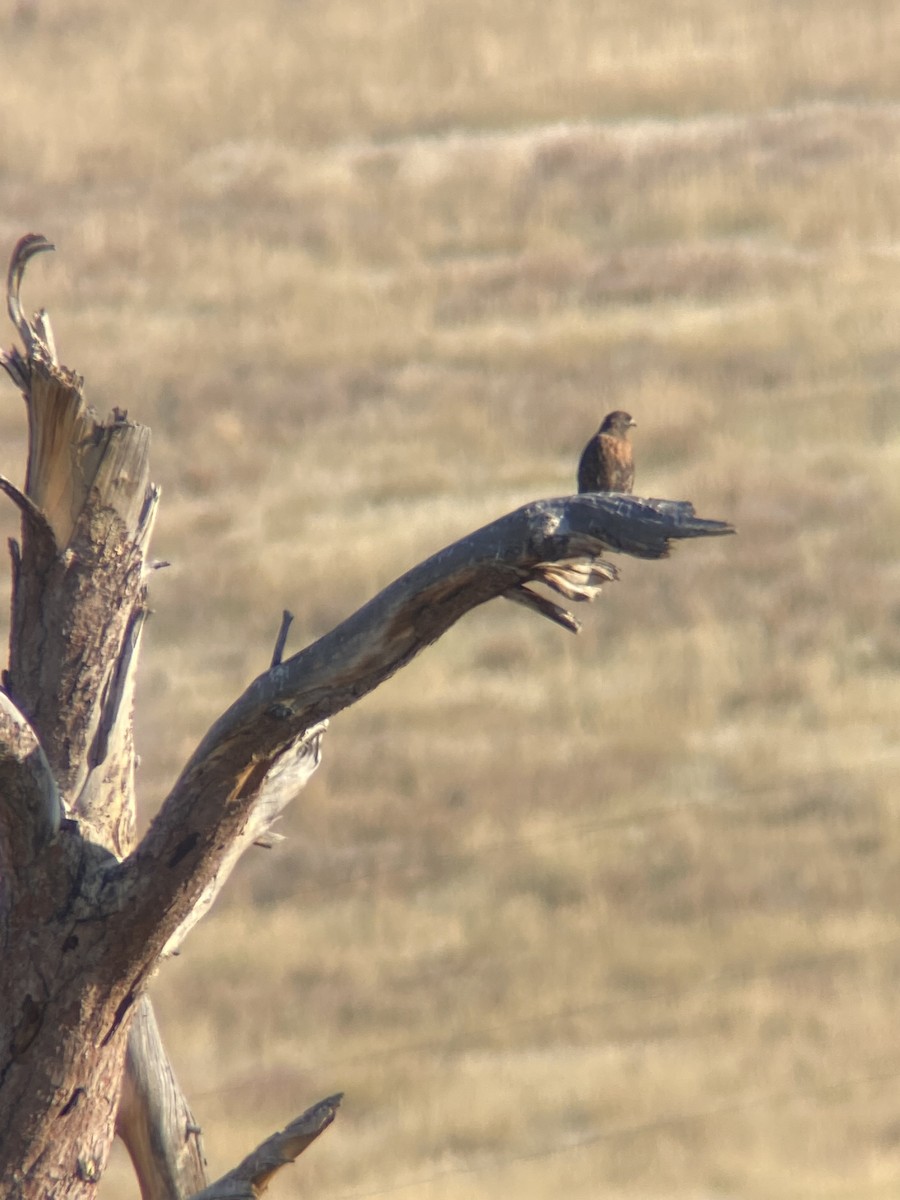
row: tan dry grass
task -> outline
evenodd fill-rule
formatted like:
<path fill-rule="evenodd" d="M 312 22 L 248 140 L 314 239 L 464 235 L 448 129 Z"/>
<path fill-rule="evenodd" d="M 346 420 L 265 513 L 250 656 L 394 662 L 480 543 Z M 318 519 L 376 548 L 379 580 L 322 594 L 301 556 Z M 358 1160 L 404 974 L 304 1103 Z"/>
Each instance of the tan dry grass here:
<path fill-rule="evenodd" d="M 284 824 L 288 842 L 245 863 L 218 909 L 154 983 L 164 1027 L 218 1169 L 311 1100 L 343 1086 L 349 1097 L 339 1122 L 272 1194 L 470 1196 L 880 1197 L 896 1191 L 898 906 L 897 711 L 898 300 L 900 14 L 889 3 L 475 4 L 334 2 L 133 6 L 40 0 L 34 26 L 9 19 L 0 47 L 0 236 L 38 227 L 61 247 L 30 274 L 29 296 L 51 307 L 63 353 L 102 407 L 123 404 L 154 427 L 156 475 L 166 490 L 155 551 L 175 564 L 158 578 L 138 704 L 146 817 L 221 704 L 265 665 L 282 605 L 296 611 L 295 646 L 317 635 L 422 555 L 534 495 L 567 493 L 580 444 L 606 409 L 623 404 L 638 416 L 639 489 L 691 499 L 741 527 L 733 543 L 685 547 L 666 565 L 628 564 L 572 641 L 503 603 L 473 614 L 429 653 L 332 726 L 322 771 Z M 21 412 L 12 398 L 0 418 L 1 469 L 22 472 Z M 102 1194 L 133 1195 L 118 1161 Z"/>

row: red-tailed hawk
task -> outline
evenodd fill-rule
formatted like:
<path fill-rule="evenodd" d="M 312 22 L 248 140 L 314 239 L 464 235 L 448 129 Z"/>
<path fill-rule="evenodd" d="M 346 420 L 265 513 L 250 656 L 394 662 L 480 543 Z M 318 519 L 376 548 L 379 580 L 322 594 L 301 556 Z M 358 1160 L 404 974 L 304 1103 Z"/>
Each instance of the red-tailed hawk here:
<path fill-rule="evenodd" d="M 634 481 L 634 467 L 632 447 L 629 438 L 629 430 L 636 425 L 630 414 L 622 411 L 613 411 L 605 417 L 598 431 L 586 445 L 579 462 L 577 479 L 579 493 L 594 492 L 610 492 L 631 493 Z"/>

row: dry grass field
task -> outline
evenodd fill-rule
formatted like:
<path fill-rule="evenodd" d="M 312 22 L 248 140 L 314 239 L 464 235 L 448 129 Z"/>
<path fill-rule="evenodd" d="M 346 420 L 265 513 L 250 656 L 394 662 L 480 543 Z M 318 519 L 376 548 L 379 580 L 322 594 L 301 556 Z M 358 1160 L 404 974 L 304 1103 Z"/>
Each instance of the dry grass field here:
<path fill-rule="evenodd" d="M 339 1121 L 269 1193 L 329 1200 L 414 1196 L 419 1200 L 894 1198 L 900 1186 L 900 745 L 895 731 L 900 692 L 900 6 L 878 0 L 560 0 L 278 0 L 129 4 L 116 0 L 0 0 L 0 252 L 31 228 L 59 245 L 30 269 L 27 301 L 50 307 L 63 361 L 85 374 L 96 407 L 122 406 L 155 431 L 155 476 L 165 489 L 154 552 L 174 564 L 155 578 L 137 716 L 145 820 L 214 716 L 267 664 L 283 606 L 296 612 L 293 649 L 316 637 L 416 560 L 530 498 L 570 493 L 580 446 L 610 407 L 635 414 L 639 494 L 693 499 L 701 515 L 734 521 L 740 537 L 684 547 L 662 565 L 626 561 L 575 639 L 503 601 L 475 612 L 402 673 L 332 723 L 320 772 L 283 824 L 287 842 L 244 863 L 218 906 L 153 984 L 161 1022 L 217 1172 L 316 1098 L 345 1090 Z M 25 430 L 16 393 L 2 387 L 0 470 L 21 479 Z M 136 1194 L 120 1155 L 99 1191 L 103 1200 Z"/>

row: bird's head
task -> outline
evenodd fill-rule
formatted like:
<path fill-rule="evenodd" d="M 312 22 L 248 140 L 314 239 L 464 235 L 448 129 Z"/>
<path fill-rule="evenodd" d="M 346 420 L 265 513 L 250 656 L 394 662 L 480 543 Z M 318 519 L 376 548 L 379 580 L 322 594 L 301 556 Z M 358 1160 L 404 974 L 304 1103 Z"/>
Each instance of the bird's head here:
<path fill-rule="evenodd" d="M 637 425 L 629 413 L 620 410 L 616 410 L 608 414 L 604 419 L 600 427 L 599 433 L 609 433 L 622 438 L 627 437 L 629 430 Z"/>

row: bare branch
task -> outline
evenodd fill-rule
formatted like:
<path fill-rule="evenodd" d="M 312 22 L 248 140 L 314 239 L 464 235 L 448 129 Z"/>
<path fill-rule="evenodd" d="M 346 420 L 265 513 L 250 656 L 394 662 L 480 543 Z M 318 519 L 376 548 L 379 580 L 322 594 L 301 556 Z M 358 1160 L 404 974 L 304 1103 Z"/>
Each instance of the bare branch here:
<path fill-rule="evenodd" d="M 48 763 L 31 726 L 4 692 L 0 692 L 0 875 L 10 878 L 14 871 L 27 865 L 57 833 L 62 815 L 62 808 L 57 787 Z"/>
<path fill-rule="evenodd" d="M 24 518 L 52 537 L 53 532 L 49 523 L 41 510 L 31 499 L 4 476 L 0 475 L 0 491 L 7 495 L 20 510 Z"/>
<path fill-rule="evenodd" d="M 116 1132 L 126 1146 L 140 1184 L 142 1200 L 179 1200 L 201 1189 L 207 1182 L 206 1164 L 200 1132 L 166 1054 L 149 997 L 144 996 L 139 1000 L 129 1034 L 122 1094 L 116 1117 Z"/>
<path fill-rule="evenodd" d="M 220 1179 L 192 1197 L 191 1200 L 256 1200 L 265 1190 L 276 1172 L 297 1158 L 333 1121 L 343 1096 L 339 1093 L 319 1102 L 294 1120 L 283 1130 L 274 1134 L 259 1146 L 236 1167 Z"/>
<path fill-rule="evenodd" d="M 117 870 L 114 919 L 123 921 L 122 951 L 132 954 L 127 970 L 137 977 L 147 970 L 214 878 L 233 840 L 240 834 L 270 772 L 308 730 L 366 694 L 435 640 L 469 610 L 524 583 L 547 578 L 547 564 L 583 559 L 595 562 L 613 549 L 645 558 L 666 557 L 671 540 L 722 535 L 733 532 L 727 523 L 697 519 L 691 504 L 614 495 L 588 494 L 528 504 L 448 547 L 402 576 L 322 639 L 260 676 L 211 728 L 191 758 L 140 846 Z"/>
<path fill-rule="evenodd" d="M 323 721 L 299 737 L 275 760 L 259 786 L 256 798 L 244 827 L 231 841 L 203 892 L 165 945 L 161 957 L 167 957 L 175 953 L 187 934 L 209 910 L 242 855 L 250 845 L 270 845 L 280 836 L 271 832 L 271 827 L 287 806 L 305 786 L 320 764 L 322 742 L 328 721 Z"/>
<path fill-rule="evenodd" d="M 282 615 L 282 621 L 276 641 L 271 662 L 272 667 L 278 666 L 282 661 L 284 649 L 290 627 L 294 619 L 294 615 L 289 610 L 285 609 Z"/>

